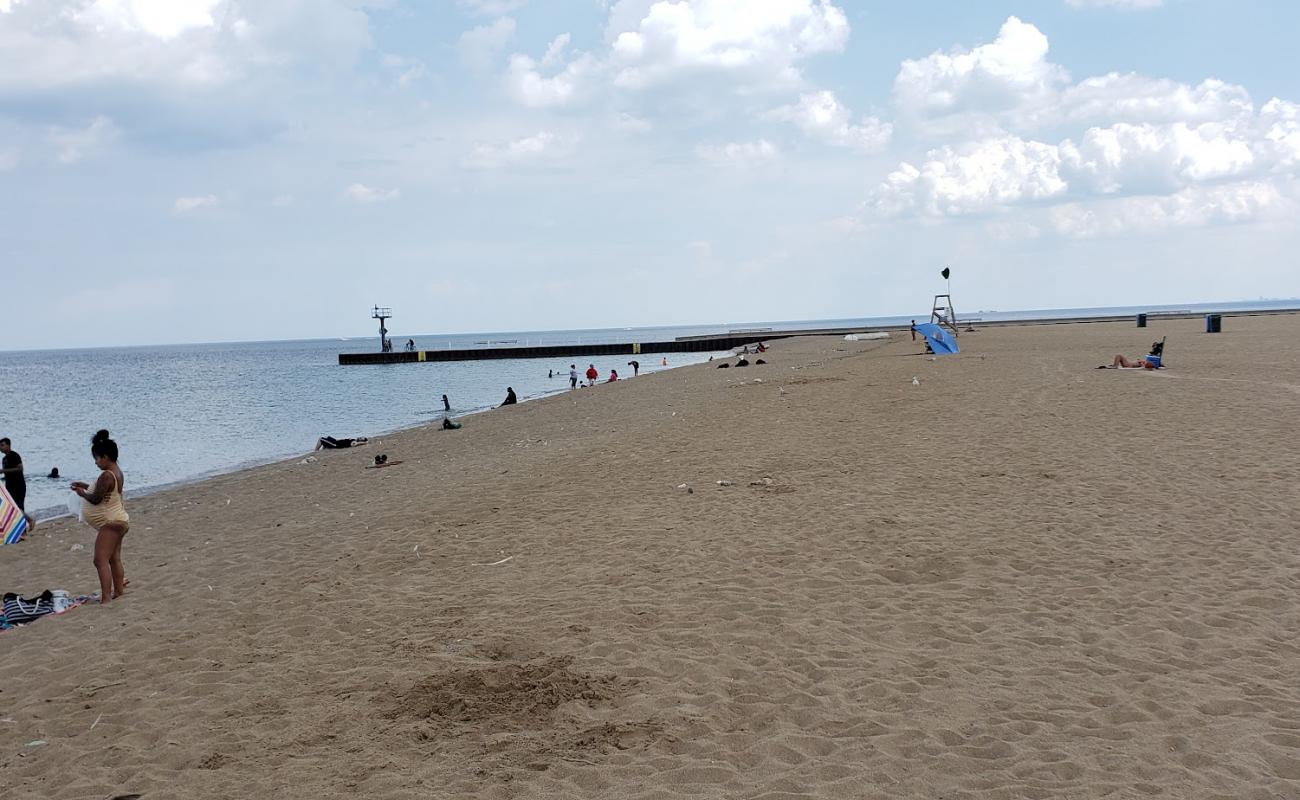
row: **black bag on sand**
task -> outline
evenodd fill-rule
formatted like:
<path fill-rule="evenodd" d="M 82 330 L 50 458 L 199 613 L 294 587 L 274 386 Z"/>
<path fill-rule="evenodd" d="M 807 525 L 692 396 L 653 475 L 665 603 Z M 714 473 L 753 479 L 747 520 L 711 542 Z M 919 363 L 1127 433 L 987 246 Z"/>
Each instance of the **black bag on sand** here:
<path fill-rule="evenodd" d="M 29 623 L 41 617 L 53 614 L 55 610 L 53 592 L 48 589 L 37 597 L 26 599 L 20 597 L 14 593 L 4 593 L 3 598 L 4 620 L 11 625 L 17 625 Z"/>

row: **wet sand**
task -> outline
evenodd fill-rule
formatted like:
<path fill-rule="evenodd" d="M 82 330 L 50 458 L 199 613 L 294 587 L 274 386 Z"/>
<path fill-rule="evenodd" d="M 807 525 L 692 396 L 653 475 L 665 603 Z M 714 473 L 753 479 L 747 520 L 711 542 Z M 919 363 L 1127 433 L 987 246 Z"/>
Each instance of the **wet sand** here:
<path fill-rule="evenodd" d="M 111 607 L 88 606 L 0 636 L 0 774 L 6 798 L 368 797 L 373 798 L 1300 798 L 1300 451 L 1300 316 L 1226 317 L 1222 335 L 1206 335 L 1197 319 L 995 328 L 961 336 L 962 356 L 927 361 L 904 334 L 884 343 L 812 338 L 776 342 L 764 366 L 723 370 L 702 364 L 467 417 L 462 431 L 410 430 L 353 451 L 326 452 L 128 501 L 133 521 L 123 552 L 133 591 Z M 66 520 L 42 526 L 28 543 L 0 549 L 0 589 L 94 591 L 90 530 Z M 1166 371 L 1094 370 L 1118 351 L 1133 358 L 1167 334 Z M 378 452 L 403 465 L 365 469 Z M 129 482 L 131 442 L 120 442 Z"/>

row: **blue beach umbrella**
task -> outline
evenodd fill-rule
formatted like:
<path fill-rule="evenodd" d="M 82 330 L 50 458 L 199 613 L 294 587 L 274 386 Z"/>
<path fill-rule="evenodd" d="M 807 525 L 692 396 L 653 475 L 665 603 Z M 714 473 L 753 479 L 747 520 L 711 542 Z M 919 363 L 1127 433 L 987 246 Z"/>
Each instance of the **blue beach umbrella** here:
<path fill-rule="evenodd" d="M 942 329 L 937 323 L 924 323 L 916 325 L 916 330 L 928 340 L 932 351 L 937 355 L 955 354 L 960 352 L 956 339 L 948 332 Z"/>

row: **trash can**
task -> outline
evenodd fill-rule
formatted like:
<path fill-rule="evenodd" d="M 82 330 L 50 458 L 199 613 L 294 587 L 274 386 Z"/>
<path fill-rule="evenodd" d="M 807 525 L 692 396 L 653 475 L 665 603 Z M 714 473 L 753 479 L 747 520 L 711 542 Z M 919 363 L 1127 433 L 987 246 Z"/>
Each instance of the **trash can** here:
<path fill-rule="evenodd" d="M 1206 333 L 1217 333 L 1221 332 L 1221 314 L 1206 314 Z"/>
<path fill-rule="evenodd" d="M 1136 327 L 1141 328 L 1145 328 L 1147 325 L 1147 313 L 1138 313 L 1136 319 Z"/>

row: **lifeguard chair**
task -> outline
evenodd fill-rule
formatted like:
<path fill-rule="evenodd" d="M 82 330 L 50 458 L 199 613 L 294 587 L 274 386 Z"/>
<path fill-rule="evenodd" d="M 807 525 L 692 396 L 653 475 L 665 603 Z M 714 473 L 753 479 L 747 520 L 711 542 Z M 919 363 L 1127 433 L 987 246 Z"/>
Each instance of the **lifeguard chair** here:
<path fill-rule="evenodd" d="M 949 294 L 939 294 L 934 297 L 930 322 L 940 325 L 950 330 L 955 338 L 959 335 L 957 316 Z"/>

